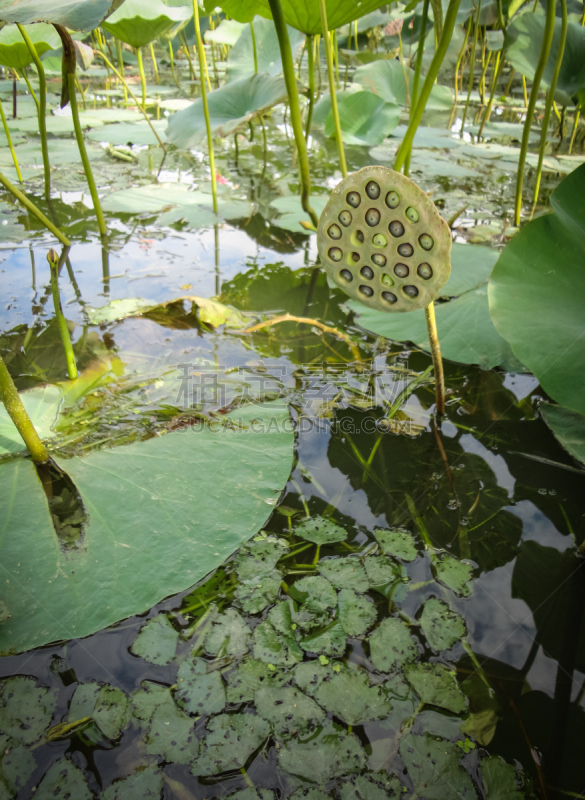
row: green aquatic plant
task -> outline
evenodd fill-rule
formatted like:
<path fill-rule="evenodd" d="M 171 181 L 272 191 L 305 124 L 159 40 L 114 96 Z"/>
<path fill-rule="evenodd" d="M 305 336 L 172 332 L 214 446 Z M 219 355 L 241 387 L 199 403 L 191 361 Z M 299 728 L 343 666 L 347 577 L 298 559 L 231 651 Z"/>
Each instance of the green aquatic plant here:
<path fill-rule="evenodd" d="M 48 453 L 35 428 L 17 390 L 13 380 L 1 356 L 0 357 L 0 399 L 3 404 L 10 419 L 26 445 L 35 463 L 46 463 L 49 459 Z"/>
<path fill-rule="evenodd" d="M 51 279 L 51 284 L 55 313 L 58 324 L 65 353 L 69 378 L 74 381 L 77 377 L 77 368 L 68 327 L 62 309 L 59 288 L 59 272 L 60 260 L 58 255 L 52 247 L 47 256 L 50 267 Z M 66 251 L 63 256 L 66 257 Z"/>
<path fill-rule="evenodd" d="M 329 277 L 350 297 L 377 311 L 406 312 L 424 308 L 435 374 L 437 414 L 444 413 L 444 378 L 433 301 L 450 276 L 451 234 L 449 228 L 425 193 L 408 178 L 386 167 L 372 165 L 350 175 L 335 188 L 321 216 L 318 231 L 318 244 L 321 261 Z"/>

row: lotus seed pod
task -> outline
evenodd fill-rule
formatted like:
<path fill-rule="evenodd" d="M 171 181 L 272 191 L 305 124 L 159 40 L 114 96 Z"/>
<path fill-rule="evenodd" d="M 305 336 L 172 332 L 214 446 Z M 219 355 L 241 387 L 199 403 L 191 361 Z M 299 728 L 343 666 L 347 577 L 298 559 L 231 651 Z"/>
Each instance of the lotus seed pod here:
<path fill-rule="evenodd" d="M 398 312 L 404 312 L 428 306 L 448 280 L 450 272 L 451 232 L 428 196 L 408 178 L 386 167 L 370 166 L 347 176 L 333 191 L 320 218 L 317 240 L 321 261 L 329 277 L 352 298 L 374 309 Z"/>

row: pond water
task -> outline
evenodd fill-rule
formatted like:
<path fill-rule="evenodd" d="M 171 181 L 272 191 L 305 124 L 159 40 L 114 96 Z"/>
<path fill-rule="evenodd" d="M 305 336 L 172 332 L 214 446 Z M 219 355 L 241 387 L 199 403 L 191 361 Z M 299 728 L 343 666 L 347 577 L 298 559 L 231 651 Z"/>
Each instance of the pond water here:
<path fill-rule="evenodd" d="M 448 411 L 440 427 L 433 418 L 434 390 L 428 352 L 366 332 L 340 291 L 329 287 L 317 264 L 316 237 L 280 226 L 275 199 L 295 196 L 298 186 L 287 124 L 279 106 L 266 121 L 269 148 L 263 149 L 261 127 L 254 122 L 254 140 L 217 140 L 216 158 L 222 199 L 247 203 L 251 212 L 200 230 L 183 222 L 160 221 L 165 212 L 107 212 L 109 240 L 102 244 L 73 162 L 64 157 L 54 168 L 54 211 L 75 243 L 61 277 L 62 301 L 82 370 L 105 354 L 119 357 L 130 380 L 121 396 L 101 396 L 88 412 L 68 421 L 66 455 L 147 438 L 182 426 L 193 450 L 198 446 L 196 418 L 181 403 L 179 365 L 201 366 L 195 386 L 199 412 L 220 416 L 231 403 L 286 400 L 294 427 L 294 467 L 282 495 L 274 499 L 261 533 L 197 585 L 90 636 L 5 656 L 0 661 L 0 677 L 19 679 L 9 687 L 28 712 L 23 728 L 39 730 L 2 765 L 5 773 L 16 776 L 17 800 L 39 796 L 197 798 L 236 797 L 443 798 L 582 797 L 585 786 L 582 751 L 585 723 L 584 575 L 574 551 L 582 527 L 585 474 L 554 438 L 537 411 L 544 393 L 532 375 L 445 361 Z M 471 134 L 458 135 L 459 118 L 430 112 L 413 157 L 412 176 L 432 197 L 447 220 L 457 213 L 455 241 L 471 250 L 502 247 L 513 201 L 515 162 L 480 158 L 471 150 Z M 20 390 L 65 379 L 65 364 L 52 312 L 46 256 L 51 236 L 21 230 L 1 243 L 1 349 Z M 93 165 L 100 185 L 119 190 L 159 181 L 204 189 L 209 175 L 206 155 L 163 154 L 154 146 L 135 147 L 138 164 L 112 162 L 96 142 Z M 250 333 L 203 324 L 186 301 L 156 305 L 187 296 L 216 297 L 256 322 L 269 313 L 311 318 L 350 336 L 351 342 L 306 323 L 285 322 Z M 324 195 L 340 180 L 334 144 L 317 132 L 310 146 L 313 192 Z M 348 170 L 390 161 L 400 140 L 397 135 L 376 148 L 346 147 Z M 91 323 L 93 310 L 132 297 L 150 300 L 155 308 L 142 315 Z M 184 499 L 194 514 L 208 488 L 201 484 Z M 82 720 L 76 727 L 39 738 L 50 726 Z M 519 114 L 507 110 L 493 123 L 518 123 Z M 203 367 L 219 378 L 207 392 Z M 23 675 L 50 691 L 37 695 Z M 51 141 L 72 147 L 74 139 L 54 136 Z M 11 732 L 0 730 L 3 747 Z"/>

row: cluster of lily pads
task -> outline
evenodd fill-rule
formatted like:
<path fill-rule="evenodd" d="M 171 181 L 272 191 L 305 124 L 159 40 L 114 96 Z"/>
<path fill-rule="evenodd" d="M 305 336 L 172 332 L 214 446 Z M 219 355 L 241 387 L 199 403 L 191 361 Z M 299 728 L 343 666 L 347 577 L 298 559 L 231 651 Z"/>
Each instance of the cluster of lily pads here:
<path fill-rule="evenodd" d="M 236 579 L 231 604 L 209 602 L 176 614 L 159 613 L 144 623 L 130 649 L 134 655 L 152 665 L 171 669 L 172 683 L 145 680 L 131 695 L 109 684 L 77 683 L 64 713 L 59 693 L 22 674 L 0 682 L 0 727 L 3 732 L 0 786 L 8 799 L 25 786 L 39 765 L 39 745 L 62 740 L 112 747 L 127 737 L 134 738 L 134 767 L 98 793 L 101 798 L 159 798 L 164 783 L 180 795 L 188 789 L 165 765 L 185 765 L 192 776 L 203 783 L 238 774 L 243 788 L 230 797 L 269 800 L 278 785 L 280 796 L 317 799 L 327 797 L 373 799 L 403 796 L 406 790 L 427 798 L 474 797 L 533 797 L 528 779 L 508 763 L 485 752 L 498 723 L 498 705 L 485 673 L 467 646 L 465 620 L 455 609 L 473 589 L 473 565 L 447 554 L 418 549 L 414 536 L 405 529 L 375 530 L 375 538 L 361 547 L 347 543 L 348 531 L 330 519 L 315 516 L 300 522 L 285 538 L 261 532 L 239 550 L 232 564 Z M 36 789 L 34 797 L 49 798 L 57 787 L 77 798 L 93 798 L 98 787 L 88 767 L 75 755 L 54 761 Z M 457 673 L 464 647 L 471 656 L 471 668 Z M 260 766 L 274 760 L 275 778 L 267 780 Z"/>

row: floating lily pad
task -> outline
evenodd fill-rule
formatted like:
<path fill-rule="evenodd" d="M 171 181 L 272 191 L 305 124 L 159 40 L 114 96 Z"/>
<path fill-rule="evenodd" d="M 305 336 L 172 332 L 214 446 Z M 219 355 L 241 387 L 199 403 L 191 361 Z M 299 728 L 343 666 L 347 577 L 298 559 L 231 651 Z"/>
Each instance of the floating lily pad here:
<path fill-rule="evenodd" d="M 430 646 L 436 651 L 447 650 L 464 637 L 466 633 L 465 623 L 457 613 L 450 610 L 449 606 L 436 598 L 430 598 L 425 605 L 420 620 L 422 630 Z"/>
<path fill-rule="evenodd" d="M 263 662 L 248 658 L 242 661 L 235 670 L 226 676 L 228 684 L 226 693 L 228 703 L 239 703 L 252 701 L 257 690 L 263 687 L 278 687 L 289 680 L 290 676 L 283 672 L 275 669 L 273 665 L 269 666 Z"/>
<path fill-rule="evenodd" d="M 92 800 L 93 794 L 89 789 L 83 772 L 67 758 L 62 758 L 54 763 L 45 774 L 34 795 L 35 800 L 53 800 L 57 797 L 69 797 L 78 800 Z"/>
<path fill-rule="evenodd" d="M 287 542 L 272 536 L 258 540 L 254 539 L 241 547 L 236 560 L 236 569 L 238 580 L 244 582 L 262 579 L 271 575 L 278 561 L 288 550 Z"/>
<path fill-rule="evenodd" d="M 89 131 L 87 137 L 91 140 L 97 142 L 107 142 L 114 145 L 151 145 L 155 146 L 159 144 L 158 140 L 153 132 L 151 126 L 144 120 L 137 122 L 121 122 L 102 126 L 94 130 Z M 166 121 L 161 121 L 153 120 L 152 123 L 162 141 L 165 142 Z"/>
<path fill-rule="evenodd" d="M 241 713 L 243 714 L 221 714 L 209 720 L 207 724 L 207 733 L 202 740 L 200 756 L 195 760 L 191 772 L 198 776 L 216 775 L 230 770 L 239 769 L 244 766 L 250 757 L 270 735 L 270 724 L 260 717 Z"/>
<path fill-rule="evenodd" d="M 302 660 L 303 655 L 293 636 L 288 636 L 277 631 L 269 620 L 265 620 L 254 628 L 254 646 L 253 650 L 255 659 L 265 663 L 280 666 L 290 666 Z"/>
<path fill-rule="evenodd" d="M 317 654 L 323 654 L 329 656 L 342 655 L 346 647 L 346 635 L 342 626 L 339 621 L 335 620 L 325 627 L 315 630 L 311 634 L 300 641 L 301 647 L 306 651 Z"/>
<path fill-rule="evenodd" d="M 158 756 L 165 761 L 178 764 L 189 764 L 196 758 L 198 751 L 198 741 L 195 732 L 193 720 L 175 706 L 169 692 L 166 701 L 155 708 L 145 740 L 145 749 L 148 754 Z"/>
<path fill-rule="evenodd" d="M 310 222 L 309 216 L 302 208 L 300 197 L 296 196 L 286 196 L 277 198 L 271 201 L 271 206 L 279 212 L 279 216 L 275 218 L 274 224 L 284 229 L 297 233 L 303 233 L 308 235 L 308 230 L 300 223 Z M 315 210 L 315 213 L 319 216 L 326 204 L 327 197 L 321 195 L 311 195 L 309 199 L 311 207 Z"/>
<path fill-rule="evenodd" d="M 404 737 L 400 744 L 400 754 L 407 768 L 415 792 L 428 800 L 450 800 L 454 797 L 471 799 L 476 797 L 474 786 L 469 776 L 459 764 L 462 753 L 454 743 L 437 738 L 428 734 L 418 736 L 410 734 Z"/>
<path fill-rule="evenodd" d="M 357 595 L 352 589 L 342 589 L 339 593 L 338 599 L 339 615 L 339 620 L 343 629 L 348 636 L 353 637 L 363 636 L 375 622 L 377 615 L 376 609 L 372 602 L 365 597 Z"/>
<path fill-rule="evenodd" d="M 368 578 L 371 587 L 381 586 L 395 581 L 401 579 L 401 570 L 400 566 L 390 559 L 384 556 L 368 556 L 364 561 L 364 565 Z"/>
<path fill-rule="evenodd" d="M 388 797 L 402 797 L 403 790 L 399 780 L 395 777 L 380 773 L 377 777 L 379 778 L 379 782 L 374 780 L 370 776 L 362 775 L 356 777 L 350 782 L 344 783 L 340 790 L 340 800 L 387 800 Z"/>
<path fill-rule="evenodd" d="M 308 741 L 296 738 L 289 742 L 286 748 L 281 748 L 278 754 L 278 763 L 281 768 L 303 779 L 321 785 L 331 779 L 361 771 L 365 766 L 367 758 L 358 738 L 353 734 L 338 730 L 330 723 L 319 734 Z"/>
<path fill-rule="evenodd" d="M 219 671 L 215 670 L 207 672 L 207 662 L 200 657 L 192 661 L 188 660 L 183 662 L 179 668 L 177 676 L 177 689 L 175 695 L 178 705 L 191 715 L 215 714 L 221 712 L 225 708 L 226 698 L 224 685 Z"/>
<path fill-rule="evenodd" d="M 94 682 L 89 683 L 82 683 L 78 684 L 70 703 L 68 717 L 68 722 L 73 722 L 92 715 L 95 707 L 98 695 L 101 690 L 100 685 Z"/>
<path fill-rule="evenodd" d="M 414 560 L 418 555 L 418 551 L 412 534 L 398 529 L 389 531 L 377 529 L 374 532 L 381 549 L 384 554 L 393 556 L 407 562 Z"/>
<path fill-rule="evenodd" d="M 205 652 L 214 657 L 228 656 L 241 657 L 251 648 L 251 633 L 250 629 L 244 620 L 234 608 L 228 608 L 225 613 L 217 618 L 205 641 Z"/>
<path fill-rule="evenodd" d="M 481 775 L 485 787 L 488 800 L 523 800 L 527 795 L 523 792 L 519 791 L 516 776 L 516 771 L 514 767 L 506 762 L 501 758 L 497 756 L 492 756 L 481 761 Z"/>
<path fill-rule="evenodd" d="M 318 565 L 318 571 L 334 585 L 337 589 L 352 589 L 357 592 L 365 592 L 369 587 L 369 583 L 367 575 L 364 568 L 359 560 L 354 557 L 344 557 L 321 560 Z"/>
<path fill-rule="evenodd" d="M 244 612 L 250 614 L 257 614 L 264 610 L 267 606 L 274 603 L 277 599 L 283 578 L 282 573 L 277 570 L 274 570 L 269 576 L 263 575 L 254 580 L 240 583 L 236 588 L 235 597 Z"/>
<path fill-rule="evenodd" d="M 23 745 L 19 745 L 11 748 L 3 748 L 0 760 L 0 797 L 7 797 L 3 793 L 3 778 L 6 782 L 10 797 L 14 796 L 29 780 L 37 766 L 34 751 Z"/>
<path fill-rule="evenodd" d="M 294 671 L 295 683 L 305 692 L 314 697 L 319 688 L 325 680 L 329 679 L 333 674 L 341 668 L 341 664 L 330 664 L 332 663 L 323 664 L 318 661 L 306 661 L 296 666 Z"/>
<path fill-rule="evenodd" d="M 437 580 L 454 591 L 457 595 L 465 597 L 470 594 L 470 590 L 469 583 L 473 576 L 473 566 L 448 555 L 444 555 L 436 559 L 433 564 Z"/>
<path fill-rule="evenodd" d="M 148 622 L 140 631 L 137 637 L 131 646 L 131 652 L 151 663 L 161 665 L 169 664 L 174 658 L 179 634 L 173 627 L 165 614 L 159 614 Z"/>
<path fill-rule="evenodd" d="M 332 674 L 330 678 L 322 682 L 314 694 L 316 700 L 321 706 L 348 725 L 357 725 L 365 722 L 386 718 L 390 712 L 391 704 L 378 686 L 371 686 L 367 673 L 353 669 L 343 668 L 340 672 Z"/>
<path fill-rule="evenodd" d="M 457 682 L 454 671 L 440 663 L 418 663 L 405 665 L 404 672 L 407 679 L 424 703 L 439 706 L 457 714 L 465 712 L 466 708 L 466 700 Z"/>
<path fill-rule="evenodd" d="M 370 637 L 370 658 L 375 668 L 382 672 L 389 672 L 415 660 L 418 655 L 416 641 L 411 635 L 408 627 L 404 621 L 396 618 L 387 618 L 382 621 L 378 627 Z"/>
<path fill-rule="evenodd" d="M 572 410 L 548 403 L 542 402 L 540 406 L 540 411 L 546 423 L 563 447 L 576 459 L 585 463 L 585 416 Z"/>
<path fill-rule="evenodd" d="M 168 688 L 159 684 L 149 681 L 142 682 L 142 688 L 134 692 L 131 696 L 131 709 L 133 715 L 144 722 L 149 722 L 159 706 L 164 705 L 170 706 L 173 702 L 170 692 Z M 74 696 L 74 700 L 76 698 L 81 686 L 79 686 Z M 96 684 L 87 684 L 84 686 L 93 686 Z M 82 713 L 81 716 L 86 715 Z"/>
<path fill-rule="evenodd" d="M 116 781 L 103 791 L 100 796 L 101 800 L 159 800 L 162 790 L 164 775 L 160 767 L 155 765 L 141 768 L 127 777 Z"/>
<path fill-rule="evenodd" d="M 296 526 L 294 530 L 295 534 L 301 538 L 319 545 L 323 545 L 332 544 L 346 539 L 348 535 L 347 531 L 332 521 L 323 517 L 313 517 Z"/>
<path fill-rule="evenodd" d="M 276 733 L 280 735 L 295 730 L 302 730 L 323 720 L 325 715 L 323 711 L 315 701 L 297 689 L 289 687 L 277 688 L 263 687 L 256 692 L 255 703 L 258 714 L 270 723 Z"/>
<path fill-rule="evenodd" d="M 121 731 L 125 724 L 127 719 L 128 701 L 127 696 L 118 688 L 107 685 L 101 687 L 97 695 L 95 706 L 92 715 L 94 721 L 104 735 L 111 740 L 116 740 L 120 735 Z"/>
<path fill-rule="evenodd" d="M 38 740 L 49 726 L 56 706 L 56 691 L 37 686 L 35 678 L 23 676 L 14 676 L 0 682 L 0 730 L 11 738 L 23 744 L 28 745 L 32 744 Z"/>

